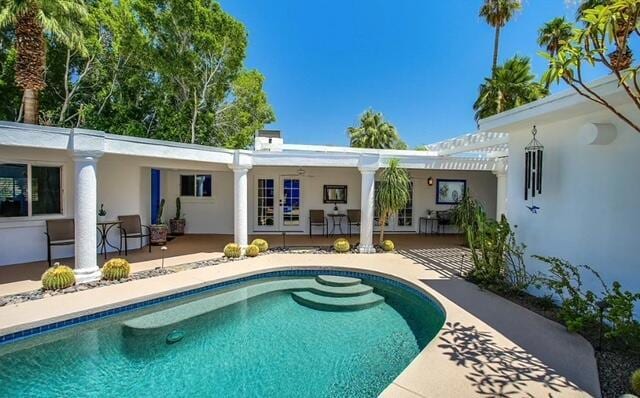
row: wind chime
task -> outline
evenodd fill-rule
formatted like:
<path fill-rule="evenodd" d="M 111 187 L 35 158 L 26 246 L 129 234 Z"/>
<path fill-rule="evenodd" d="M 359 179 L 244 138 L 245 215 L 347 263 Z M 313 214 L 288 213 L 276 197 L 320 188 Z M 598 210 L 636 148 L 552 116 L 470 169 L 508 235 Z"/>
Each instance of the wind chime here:
<path fill-rule="evenodd" d="M 525 201 L 529 201 L 531 203 L 527 207 L 532 213 L 536 214 L 540 208 L 534 204 L 536 195 L 542 195 L 542 178 L 543 156 L 544 146 L 536 139 L 537 131 L 536 127 L 534 125 L 531 133 L 532 133 L 533 138 L 525 148 L 525 182 L 524 186 L 525 190 Z"/>

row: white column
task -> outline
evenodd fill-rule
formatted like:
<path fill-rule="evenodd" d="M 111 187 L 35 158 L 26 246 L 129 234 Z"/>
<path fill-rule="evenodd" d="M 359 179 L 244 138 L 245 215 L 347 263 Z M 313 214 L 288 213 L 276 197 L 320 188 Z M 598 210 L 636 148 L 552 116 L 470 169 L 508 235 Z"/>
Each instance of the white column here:
<path fill-rule="evenodd" d="M 374 193 L 375 175 L 377 168 L 359 168 L 361 175 L 361 217 L 359 253 L 375 253 L 375 249 L 373 245 L 374 210 Z"/>
<path fill-rule="evenodd" d="M 84 283 L 100 279 L 100 271 L 97 265 L 97 256 L 96 252 L 97 240 L 96 220 L 97 216 L 97 189 L 96 168 L 98 157 L 94 155 L 75 154 L 74 158 L 75 166 L 75 200 L 74 204 L 75 210 L 75 274 L 77 283 Z"/>
<path fill-rule="evenodd" d="M 497 164 L 496 169 L 492 172 L 496 175 L 497 181 L 497 186 L 496 209 L 496 218 L 498 221 L 501 217 L 503 215 L 507 216 L 507 175 L 508 165 L 506 159 L 499 159 L 496 164 Z"/>
<path fill-rule="evenodd" d="M 233 166 L 234 180 L 234 242 L 238 244 L 242 247 L 246 247 L 248 243 L 248 192 L 247 176 L 249 167 L 243 166 Z"/>

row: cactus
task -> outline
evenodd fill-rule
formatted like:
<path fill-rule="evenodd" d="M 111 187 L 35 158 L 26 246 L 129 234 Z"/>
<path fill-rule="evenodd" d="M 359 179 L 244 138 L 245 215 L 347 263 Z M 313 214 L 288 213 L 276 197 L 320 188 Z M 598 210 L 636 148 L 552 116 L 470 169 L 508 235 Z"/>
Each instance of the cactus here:
<path fill-rule="evenodd" d="M 389 240 L 385 240 L 381 243 L 381 247 L 384 251 L 388 252 L 389 251 L 393 251 L 395 248 L 393 241 Z"/>
<path fill-rule="evenodd" d="M 176 215 L 175 219 L 177 220 L 181 219 L 181 201 L 180 197 L 177 197 L 176 200 Z"/>
<path fill-rule="evenodd" d="M 242 255 L 242 251 L 239 245 L 235 243 L 230 243 L 225 246 L 223 251 L 225 256 L 229 258 L 238 258 Z"/>
<path fill-rule="evenodd" d="M 348 240 L 344 238 L 340 238 L 335 241 L 333 246 L 336 252 L 341 253 L 345 253 L 349 251 L 350 249 L 350 244 Z"/>
<path fill-rule="evenodd" d="M 630 378 L 630 382 L 632 390 L 634 394 L 640 395 L 640 369 L 636 369 L 632 374 Z"/>
<path fill-rule="evenodd" d="M 105 263 L 102 268 L 102 278 L 106 280 L 117 280 L 129 277 L 130 269 L 130 265 L 128 261 L 124 259 L 118 258 L 113 258 Z"/>
<path fill-rule="evenodd" d="M 260 251 L 259 247 L 253 244 L 252 244 L 247 247 L 245 252 L 246 256 L 251 257 L 257 257 L 260 252 Z"/>
<path fill-rule="evenodd" d="M 64 289 L 74 285 L 75 283 L 75 275 L 73 271 L 70 267 L 63 265 L 58 264 L 60 263 L 55 263 L 53 267 L 49 268 L 42 276 L 42 285 L 44 290 L 55 290 Z"/>
<path fill-rule="evenodd" d="M 163 219 L 163 215 L 165 203 L 165 198 L 161 199 L 158 209 L 157 219 L 155 224 L 158 225 L 162 225 L 164 224 Z"/>
<path fill-rule="evenodd" d="M 251 245 L 254 245 L 258 247 L 260 252 L 264 252 L 268 250 L 269 246 L 267 241 L 263 239 L 254 239 L 251 243 Z"/>

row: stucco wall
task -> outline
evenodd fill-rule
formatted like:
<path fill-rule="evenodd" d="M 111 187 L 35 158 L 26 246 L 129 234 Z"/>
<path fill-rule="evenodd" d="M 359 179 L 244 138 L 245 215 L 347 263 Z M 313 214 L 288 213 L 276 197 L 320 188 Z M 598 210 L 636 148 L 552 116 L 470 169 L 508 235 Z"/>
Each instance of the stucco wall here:
<path fill-rule="evenodd" d="M 531 138 L 530 131 L 531 126 L 510 132 L 508 184 L 508 215 L 512 223 L 518 225 L 518 238 L 528 246 L 528 254 L 535 254 L 560 257 L 577 264 L 589 264 L 602 274 L 607 281 L 620 280 L 627 289 L 640 290 L 640 261 L 637 254 L 638 236 L 640 229 L 640 185 L 637 180 L 640 175 L 640 135 L 628 127 L 606 111 L 602 111 L 566 120 L 538 124 L 538 138 L 545 147 L 544 162 L 543 195 L 534 201 L 541 209 L 538 214 L 532 214 L 527 208 L 524 199 L 524 148 Z M 617 128 L 617 139 L 609 145 L 586 145 L 581 139 L 579 128 L 588 122 L 595 123 L 613 123 Z M 530 267 L 535 270 L 545 269 L 544 265 L 534 260 L 529 260 Z M 623 111 L 628 115 L 637 114 L 637 109 L 627 108 Z M 589 287 L 598 288 L 590 279 Z"/>

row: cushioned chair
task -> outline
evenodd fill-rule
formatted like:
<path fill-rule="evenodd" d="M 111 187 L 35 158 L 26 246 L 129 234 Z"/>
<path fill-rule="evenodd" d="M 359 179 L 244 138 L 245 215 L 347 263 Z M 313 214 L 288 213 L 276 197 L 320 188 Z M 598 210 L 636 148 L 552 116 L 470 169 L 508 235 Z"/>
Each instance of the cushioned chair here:
<path fill-rule="evenodd" d="M 130 238 L 140 238 L 140 248 L 144 247 L 144 237 L 150 238 L 150 227 L 141 223 L 141 219 L 139 215 L 126 215 L 124 216 L 118 216 L 118 220 L 121 221 L 120 228 L 120 248 L 124 240 L 125 256 L 128 255 L 128 245 L 127 240 Z M 151 244 L 148 242 L 149 252 L 151 252 Z M 147 229 L 145 234 L 143 228 Z"/>
<path fill-rule="evenodd" d="M 448 210 L 444 211 L 438 211 L 437 210 L 436 215 L 438 226 L 438 232 L 440 232 L 444 234 L 447 226 L 452 225 L 452 212 Z"/>
<path fill-rule="evenodd" d="M 51 246 L 62 246 L 75 244 L 75 234 L 74 219 L 58 219 L 54 220 L 46 220 L 46 230 L 45 234 L 47 238 L 47 255 L 49 268 L 52 266 L 51 251 Z"/>
<path fill-rule="evenodd" d="M 310 210 L 309 215 L 309 237 L 312 237 L 312 226 L 323 226 L 323 236 L 328 235 L 328 223 L 323 210 Z"/>
<path fill-rule="evenodd" d="M 352 227 L 355 226 L 360 227 L 361 225 L 361 211 L 358 209 L 348 209 L 347 212 L 347 222 L 349 230 L 349 236 L 352 236 Z"/>

